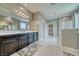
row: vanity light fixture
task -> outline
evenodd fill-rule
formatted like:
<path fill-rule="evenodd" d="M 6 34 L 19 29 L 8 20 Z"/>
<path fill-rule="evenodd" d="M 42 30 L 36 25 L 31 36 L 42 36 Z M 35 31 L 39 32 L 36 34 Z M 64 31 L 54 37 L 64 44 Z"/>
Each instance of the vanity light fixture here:
<path fill-rule="evenodd" d="M 12 17 L 9 16 L 7 17 L 5 17 L 4 20 L 5 21 L 9 23 L 15 22 L 10 18 Z"/>

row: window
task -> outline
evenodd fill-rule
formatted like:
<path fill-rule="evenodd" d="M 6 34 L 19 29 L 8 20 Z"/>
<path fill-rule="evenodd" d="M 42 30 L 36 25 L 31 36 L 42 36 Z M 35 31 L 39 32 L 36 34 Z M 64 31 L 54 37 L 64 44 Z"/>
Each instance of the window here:
<path fill-rule="evenodd" d="M 27 29 L 27 23 L 25 22 L 20 22 L 20 29 Z"/>
<path fill-rule="evenodd" d="M 77 12 L 75 15 L 75 28 L 78 29 L 79 29 L 79 14 Z"/>
<path fill-rule="evenodd" d="M 67 16 L 63 18 L 62 21 L 62 29 L 72 29 L 73 27 L 73 23 L 72 16 Z"/>

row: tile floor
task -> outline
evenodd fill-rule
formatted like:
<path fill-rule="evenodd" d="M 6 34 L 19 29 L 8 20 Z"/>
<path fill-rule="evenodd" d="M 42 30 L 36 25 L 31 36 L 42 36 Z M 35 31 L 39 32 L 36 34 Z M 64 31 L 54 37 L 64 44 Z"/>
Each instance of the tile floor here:
<path fill-rule="evenodd" d="M 29 46 L 24 48 L 13 54 L 10 56 L 74 56 L 74 55 L 64 52 L 63 52 L 61 47 L 57 46 L 57 44 L 55 44 L 53 45 L 51 41 L 47 43 L 47 41 L 45 42 L 46 41 L 38 42 L 38 41 L 30 45 Z"/>
<path fill-rule="evenodd" d="M 46 46 L 41 46 L 34 55 L 35 56 L 62 56 L 63 55 L 62 52 L 61 48 L 57 46 L 53 46 L 50 45 Z"/>

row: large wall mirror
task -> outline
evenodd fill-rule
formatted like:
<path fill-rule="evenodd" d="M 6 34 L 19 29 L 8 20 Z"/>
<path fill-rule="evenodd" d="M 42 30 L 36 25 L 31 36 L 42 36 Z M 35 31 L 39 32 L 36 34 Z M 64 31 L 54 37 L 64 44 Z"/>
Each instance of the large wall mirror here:
<path fill-rule="evenodd" d="M 20 21 L 20 20 L 8 17 L 4 16 L 1 16 L 0 14 L 0 30 L 27 30 L 28 28 L 29 22 L 24 21 Z"/>

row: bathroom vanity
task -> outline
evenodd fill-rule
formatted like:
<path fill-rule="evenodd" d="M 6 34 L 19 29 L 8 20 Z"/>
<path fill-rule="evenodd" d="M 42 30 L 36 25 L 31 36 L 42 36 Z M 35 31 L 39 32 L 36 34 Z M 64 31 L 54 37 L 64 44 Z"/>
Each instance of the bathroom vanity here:
<path fill-rule="evenodd" d="M 30 32 L 32 31 L 28 32 L 30 31 L 22 32 L 19 31 L 18 33 L 18 31 L 14 32 L 13 33 L 9 31 L 10 32 L 5 33 L 7 32 L 4 32 L 0 33 L 0 56 L 8 56 L 21 49 L 36 41 L 38 40 L 38 32 Z"/>

